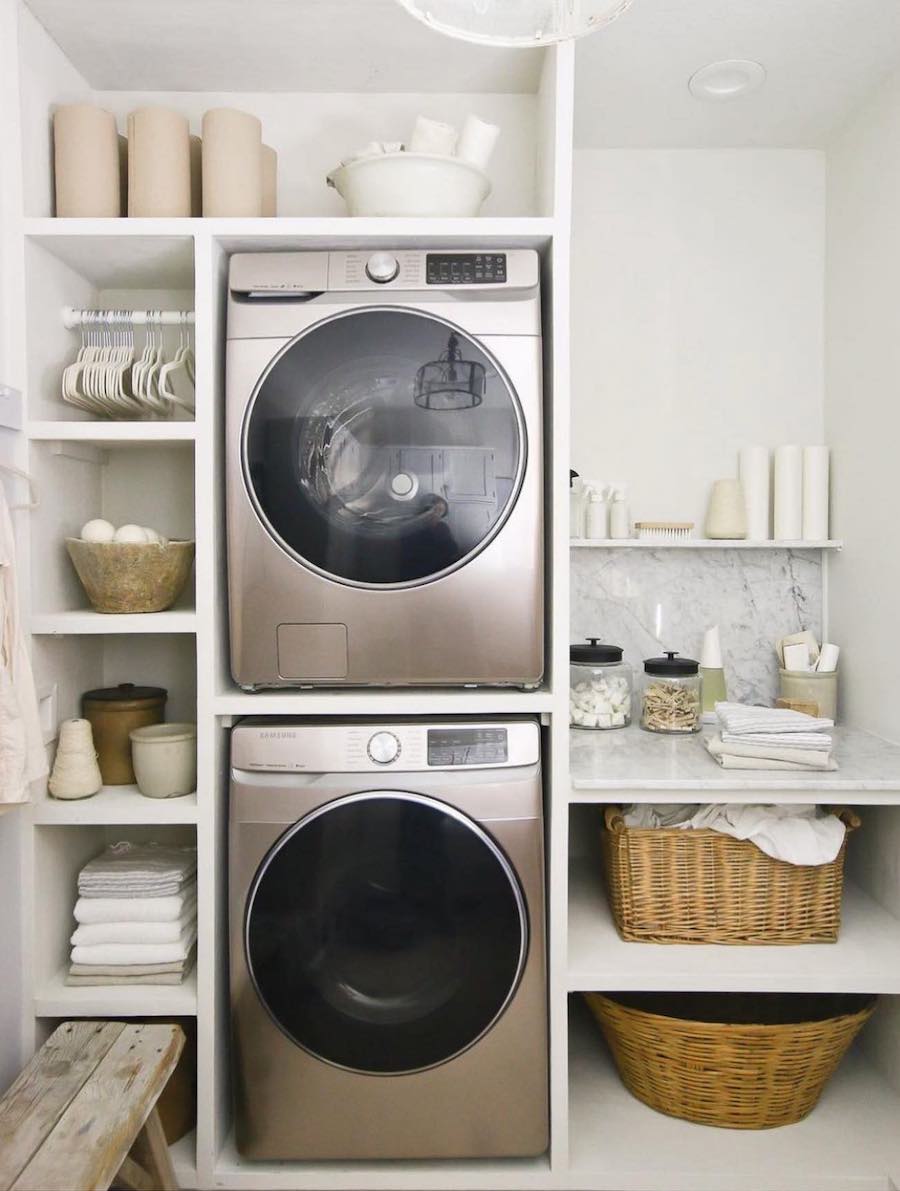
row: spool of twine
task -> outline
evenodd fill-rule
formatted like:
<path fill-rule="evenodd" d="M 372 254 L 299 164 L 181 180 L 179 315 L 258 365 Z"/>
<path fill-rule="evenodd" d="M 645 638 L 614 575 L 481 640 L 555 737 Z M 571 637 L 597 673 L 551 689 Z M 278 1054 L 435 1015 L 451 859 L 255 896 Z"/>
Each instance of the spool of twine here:
<path fill-rule="evenodd" d="M 79 718 L 64 721 L 61 726 L 58 746 L 53 768 L 48 785 L 50 794 L 56 799 L 80 799 L 96 794 L 103 785 L 93 741 L 91 725 L 88 720 Z"/>

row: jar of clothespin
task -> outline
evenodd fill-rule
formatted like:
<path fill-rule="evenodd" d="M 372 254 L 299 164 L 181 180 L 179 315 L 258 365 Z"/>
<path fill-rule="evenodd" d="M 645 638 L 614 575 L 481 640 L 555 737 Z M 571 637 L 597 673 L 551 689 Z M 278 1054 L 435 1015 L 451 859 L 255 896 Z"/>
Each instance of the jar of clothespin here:
<path fill-rule="evenodd" d="M 680 656 L 675 652 L 669 651 L 662 657 L 645 660 L 641 710 L 641 726 L 648 731 L 664 734 L 681 735 L 699 732 L 701 726 L 702 684 L 698 661 Z"/>

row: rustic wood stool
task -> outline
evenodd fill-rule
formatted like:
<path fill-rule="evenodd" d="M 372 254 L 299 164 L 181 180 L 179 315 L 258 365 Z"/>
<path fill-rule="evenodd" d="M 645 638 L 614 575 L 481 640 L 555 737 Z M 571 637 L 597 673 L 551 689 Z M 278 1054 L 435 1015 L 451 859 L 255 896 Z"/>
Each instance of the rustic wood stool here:
<path fill-rule="evenodd" d="M 71 1021 L 59 1026 L 0 1101 L 0 1191 L 105 1191 L 112 1183 L 136 1191 L 179 1191 L 156 1104 L 180 1056 L 185 1040 L 183 1030 L 172 1024 L 133 1025 L 119 1022 Z"/>

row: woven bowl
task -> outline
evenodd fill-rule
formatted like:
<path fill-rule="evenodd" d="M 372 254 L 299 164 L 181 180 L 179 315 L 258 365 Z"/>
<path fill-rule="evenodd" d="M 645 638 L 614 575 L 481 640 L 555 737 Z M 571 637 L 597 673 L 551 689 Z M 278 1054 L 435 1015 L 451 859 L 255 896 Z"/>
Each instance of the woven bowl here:
<path fill-rule="evenodd" d="M 761 994 L 586 993 L 585 998 L 603 1032 L 625 1086 L 634 1096 L 658 1112 L 700 1124 L 735 1129 L 767 1129 L 797 1122 L 811 1112 L 852 1041 L 873 1012 L 876 998 L 861 995 Z"/>
<path fill-rule="evenodd" d="M 97 612 L 111 614 L 146 613 L 162 611 L 171 607 L 182 593 L 189 577 L 195 553 L 195 543 L 191 541 L 172 541 L 166 544 L 100 543 L 87 542 L 69 537 L 66 542 L 69 555 L 92 606 Z"/>

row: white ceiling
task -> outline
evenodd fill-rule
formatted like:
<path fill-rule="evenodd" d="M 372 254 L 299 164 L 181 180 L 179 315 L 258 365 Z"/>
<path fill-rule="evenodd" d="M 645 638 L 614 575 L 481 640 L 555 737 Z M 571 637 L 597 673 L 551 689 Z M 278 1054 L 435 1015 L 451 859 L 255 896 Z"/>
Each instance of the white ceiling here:
<path fill-rule="evenodd" d="M 900 61 L 900 0 L 633 0 L 633 6 L 615 23 L 579 43 L 577 57 L 576 143 L 580 148 L 753 146 L 822 147 L 852 112 Z M 697 101 L 688 90 L 688 77 L 707 63 L 728 58 L 749 58 L 761 62 L 769 74 L 764 88 L 755 95 L 719 103 Z"/>
<path fill-rule="evenodd" d="M 427 92 L 534 92 L 539 80 L 542 50 L 495 50 L 453 40 L 427 28 L 390 0 L 25 0 L 33 13 L 92 87 L 99 90 L 323 92 L 358 91 Z"/>

